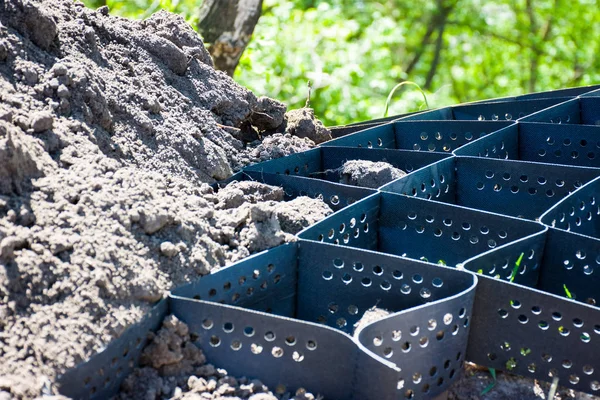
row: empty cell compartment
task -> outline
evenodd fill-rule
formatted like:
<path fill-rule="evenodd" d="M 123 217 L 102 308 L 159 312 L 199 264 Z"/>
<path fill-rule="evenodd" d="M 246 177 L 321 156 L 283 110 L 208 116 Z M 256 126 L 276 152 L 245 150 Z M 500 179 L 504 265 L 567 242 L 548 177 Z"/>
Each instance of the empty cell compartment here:
<path fill-rule="evenodd" d="M 458 206 L 395 194 L 382 192 L 364 199 L 328 217 L 304 231 L 299 236 L 304 239 L 331 243 L 377 251 L 444 265 L 455 266 L 474 256 L 545 230 L 544 226 L 538 223 Z"/>
<path fill-rule="evenodd" d="M 526 161 L 600 168 L 600 127 L 587 125 L 567 124 L 555 124 L 520 122 L 518 124 L 507 127 L 466 145 L 455 151 L 455 155 L 520 160 Z"/>
<path fill-rule="evenodd" d="M 476 278 L 472 274 L 383 254 L 306 241 L 301 241 L 264 252 L 174 291 L 170 308 L 198 337 L 197 342 L 211 362 L 225 369 L 234 376 L 248 375 L 255 370 L 256 376 L 272 388 L 281 387 L 294 391 L 300 387 L 330 398 L 350 399 L 361 393 L 360 398 L 393 399 L 411 392 L 436 394 L 445 390 L 457 377 L 463 362 L 467 343 Z M 362 330 L 355 332 L 355 323 L 376 306 L 388 314 L 361 324 Z M 231 293 L 243 293 L 237 302 L 232 302 Z M 250 286 L 256 289 L 250 297 L 244 294 Z M 279 284 L 274 281 L 275 273 L 283 276 Z M 271 314 L 253 311 L 271 309 Z"/>
<path fill-rule="evenodd" d="M 569 298 L 596 307 L 600 306 L 600 293 L 598 289 L 600 285 L 600 240 L 570 232 L 549 228 L 547 235 L 540 278 L 537 288 L 544 291 Z"/>
<path fill-rule="evenodd" d="M 417 120 L 448 120 L 513 121 L 519 119 L 570 99 L 570 97 L 558 97 L 541 99 L 508 101 L 484 103 L 477 103 L 453 106 L 425 112 L 402 118 L 398 121 Z"/>
<path fill-rule="evenodd" d="M 463 206 L 502 214 L 534 220 L 538 218 L 560 200 L 586 183 L 600 176 L 600 170 L 580 167 L 560 166 L 525 162 L 469 157 L 454 157 L 420 169 L 409 175 L 383 186 L 380 190 L 393 193 L 451 203 Z"/>
<path fill-rule="evenodd" d="M 345 147 L 384 148 L 436 152 L 443 152 L 447 153 L 490 133 L 511 125 L 511 122 L 503 121 L 447 121 L 441 122 L 437 121 L 398 121 L 372 128 L 325 143 L 324 146 Z"/>
<path fill-rule="evenodd" d="M 552 227 L 585 235 L 600 239 L 600 179 L 595 179 L 563 199 L 542 216 L 541 222 Z"/>
<path fill-rule="evenodd" d="M 392 166 L 407 173 L 451 156 L 446 154 L 386 149 L 368 149 L 333 147 L 319 147 L 308 151 L 265 162 L 248 167 L 243 171 L 248 172 L 265 173 L 296 176 L 300 176 L 340 183 L 349 183 L 348 174 L 342 171 L 345 163 L 352 160 L 360 160 L 376 162 L 387 162 Z M 390 181 L 395 178 L 388 179 L 390 171 L 389 167 L 382 170 L 373 169 L 368 175 L 364 174 L 366 183 L 382 184 Z M 368 186 L 374 188 L 378 186 Z"/>
<path fill-rule="evenodd" d="M 530 115 L 522 119 L 523 122 L 535 122 L 557 124 L 572 124 L 595 125 L 600 124 L 600 98 L 591 97 L 580 97 L 566 101 Z"/>
<path fill-rule="evenodd" d="M 342 208 L 374 193 L 373 189 L 354 187 L 321 180 L 310 179 L 305 177 L 262 173 L 254 171 L 242 171 L 237 173 L 225 181 L 215 183 L 213 187 L 217 192 L 230 183 L 236 181 L 253 181 L 275 186 L 282 187 L 284 194 L 284 200 L 288 201 L 301 196 L 305 196 L 322 199 L 334 212 Z"/>
<path fill-rule="evenodd" d="M 546 234 L 536 239 L 545 242 L 543 255 L 539 259 L 539 281 L 527 287 L 488 277 L 480 277 L 473 314 L 467 359 L 476 363 L 532 378 L 550 381 L 556 377 L 562 385 L 580 391 L 597 394 L 600 389 L 600 345 L 600 310 L 597 306 L 599 277 L 589 270 L 600 253 L 600 242 L 591 238 L 550 228 Z M 465 268 L 472 270 L 492 264 L 499 257 L 492 251 L 465 263 Z M 507 257 L 511 249 L 510 264 L 528 249 L 517 242 L 503 249 Z"/>

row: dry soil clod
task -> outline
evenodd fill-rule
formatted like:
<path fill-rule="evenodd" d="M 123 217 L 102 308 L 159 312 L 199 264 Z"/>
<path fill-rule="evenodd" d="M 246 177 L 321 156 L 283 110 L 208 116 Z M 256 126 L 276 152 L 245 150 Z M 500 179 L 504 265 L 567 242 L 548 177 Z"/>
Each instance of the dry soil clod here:
<path fill-rule="evenodd" d="M 376 162 L 365 160 L 348 160 L 340 169 L 340 183 L 356 186 L 370 188 L 378 188 L 396 179 L 403 177 L 406 173 L 386 162 L 381 161 Z"/>

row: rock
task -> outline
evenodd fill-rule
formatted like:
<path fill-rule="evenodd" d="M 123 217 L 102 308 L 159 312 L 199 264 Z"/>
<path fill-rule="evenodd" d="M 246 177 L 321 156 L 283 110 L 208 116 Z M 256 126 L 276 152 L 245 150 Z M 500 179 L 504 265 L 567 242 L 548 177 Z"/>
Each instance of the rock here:
<path fill-rule="evenodd" d="M 179 249 L 172 243 L 168 241 L 167 241 L 160 243 L 160 250 L 162 254 L 168 257 L 172 257 L 176 256 L 179 252 Z"/>
<path fill-rule="evenodd" d="M 108 6 L 104 5 L 105 6 L 98 7 L 96 11 L 100 14 L 104 16 L 108 16 L 110 10 Z"/>
<path fill-rule="evenodd" d="M 261 131 L 274 130 L 283 124 L 287 106 L 283 103 L 267 97 L 259 97 L 257 103 L 250 118 L 250 123 Z"/>
<path fill-rule="evenodd" d="M 50 112 L 46 111 L 42 111 L 40 112 L 36 112 L 31 115 L 29 124 L 33 131 L 37 133 L 42 132 L 46 130 L 52 129 L 54 121 L 54 117 Z"/>
<path fill-rule="evenodd" d="M 52 72 L 55 77 L 63 76 L 67 74 L 68 70 L 67 68 L 64 64 L 60 63 L 55 63 L 51 69 L 50 71 Z"/>
<path fill-rule="evenodd" d="M 159 210 L 161 211 L 145 211 L 143 215 L 140 218 L 140 223 L 145 233 L 150 235 L 155 233 L 173 221 L 173 218 L 165 211 Z"/>

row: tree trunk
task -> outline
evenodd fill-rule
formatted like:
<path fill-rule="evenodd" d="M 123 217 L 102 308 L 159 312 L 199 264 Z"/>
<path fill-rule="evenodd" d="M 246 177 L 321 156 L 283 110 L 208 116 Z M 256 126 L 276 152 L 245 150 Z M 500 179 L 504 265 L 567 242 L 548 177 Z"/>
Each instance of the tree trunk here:
<path fill-rule="evenodd" d="M 200 8 L 198 28 L 204 39 L 209 44 L 208 49 L 213 59 L 216 68 L 223 71 L 232 76 L 238 64 L 242 54 L 249 42 L 262 10 L 262 0 L 205 0 Z"/>

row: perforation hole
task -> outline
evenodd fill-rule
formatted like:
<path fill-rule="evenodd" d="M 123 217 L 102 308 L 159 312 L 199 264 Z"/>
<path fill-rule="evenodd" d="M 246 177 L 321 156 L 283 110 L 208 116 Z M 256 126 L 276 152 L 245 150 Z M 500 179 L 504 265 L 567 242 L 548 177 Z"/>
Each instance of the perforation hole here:
<path fill-rule="evenodd" d="M 292 359 L 296 362 L 302 362 L 304 359 L 304 355 L 301 353 L 297 351 L 294 351 L 292 355 Z"/>
<path fill-rule="evenodd" d="M 229 322 L 226 322 L 223 326 L 223 330 L 225 333 L 229 333 L 233 332 L 234 328 L 234 327 L 233 323 Z"/>
<path fill-rule="evenodd" d="M 342 276 L 342 279 L 343 283 L 347 285 L 351 283 L 352 281 L 352 276 L 350 274 L 346 273 Z"/>
<path fill-rule="evenodd" d="M 263 350 L 263 346 L 259 345 L 261 344 L 252 343 L 250 347 L 252 353 L 256 355 L 261 354 Z"/>
<path fill-rule="evenodd" d="M 278 358 L 282 357 L 284 355 L 284 351 L 281 347 L 275 346 L 274 345 L 271 352 L 273 357 Z"/>
<path fill-rule="evenodd" d="M 241 349 L 242 348 L 242 344 L 239 340 L 235 340 L 231 342 L 231 349 L 235 351 L 237 351 Z"/>
<path fill-rule="evenodd" d="M 411 290 L 411 287 L 407 284 L 402 284 L 401 289 L 401 293 L 406 295 L 410 294 Z"/>
<path fill-rule="evenodd" d="M 209 342 L 212 347 L 218 347 L 221 343 L 221 341 L 219 337 L 215 335 L 214 335 L 210 338 Z"/>

